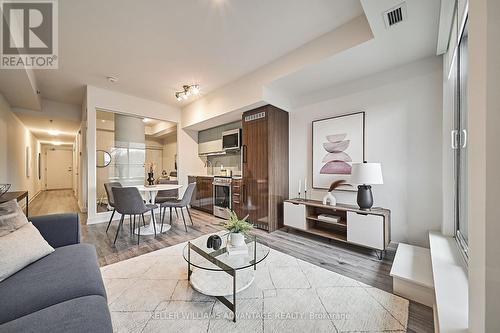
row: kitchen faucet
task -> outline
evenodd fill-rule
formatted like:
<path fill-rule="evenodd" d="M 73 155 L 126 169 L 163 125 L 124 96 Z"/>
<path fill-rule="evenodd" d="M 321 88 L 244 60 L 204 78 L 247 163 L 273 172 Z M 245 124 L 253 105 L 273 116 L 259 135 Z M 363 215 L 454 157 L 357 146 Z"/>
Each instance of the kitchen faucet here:
<path fill-rule="evenodd" d="M 211 174 L 213 175 L 214 168 L 213 165 L 212 161 L 207 158 L 205 165 L 205 166 L 207 169 L 207 174 L 208 172 L 208 168 L 210 165 L 211 169 Z"/>

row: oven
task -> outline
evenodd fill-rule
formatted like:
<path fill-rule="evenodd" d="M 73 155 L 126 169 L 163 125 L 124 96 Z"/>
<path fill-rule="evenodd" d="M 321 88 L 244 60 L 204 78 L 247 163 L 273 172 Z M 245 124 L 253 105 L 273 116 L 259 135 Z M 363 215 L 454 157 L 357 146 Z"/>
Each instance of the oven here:
<path fill-rule="evenodd" d="M 213 191 L 214 195 L 213 204 L 213 214 L 218 217 L 227 219 L 229 216 L 228 209 L 231 209 L 231 183 L 232 181 L 230 177 L 214 177 L 213 182 Z"/>

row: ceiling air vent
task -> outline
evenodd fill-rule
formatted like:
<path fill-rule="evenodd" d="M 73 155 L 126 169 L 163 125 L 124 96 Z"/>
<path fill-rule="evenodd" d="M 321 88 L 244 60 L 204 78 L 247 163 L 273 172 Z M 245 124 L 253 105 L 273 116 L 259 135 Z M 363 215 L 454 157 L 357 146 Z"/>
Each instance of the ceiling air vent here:
<path fill-rule="evenodd" d="M 405 20 L 406 18 L 406 3 L 404 2 L 390 9 L 383 14 L 386 27 L 386 28 L 390 28 Z"/>

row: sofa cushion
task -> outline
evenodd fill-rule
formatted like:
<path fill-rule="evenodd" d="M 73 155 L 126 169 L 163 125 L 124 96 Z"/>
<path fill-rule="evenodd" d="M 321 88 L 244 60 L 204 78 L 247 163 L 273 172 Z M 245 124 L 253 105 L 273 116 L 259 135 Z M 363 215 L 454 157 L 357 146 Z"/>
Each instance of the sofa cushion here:
<path fill-rule="evenodd" d="M 16 230 L 0 238 L 0 282 L 19 271 L 30 264 L 55 251 L 40 234 L 37 228 L 30 223 L 27 223 Z"/>
<path fill-rule="evenodd" d="M 101 296 L 84 296 L 53 305 L 38 311 L 0 325 L 0 332 L 9 333 L 19 332 L 30 333 L 48 332 L 55 333 L 64 333 L 68 332 L 77 333 L 91 332 L 96 333 L 112 333 L 112 325 L 107 303 L 105 298 Z"/>
<path fill-rule="evenodd" d="M 0 323 L 6 322 L 64 301 L 79 297 L 91 295 L 99 295 L 106 298 L 106 294 L 98 265 L 95 249 L 91 244 L 78 244 L 58 248 L 51 254 L 29 265 L 0 283 Z"/>
<path fill-rule="evenodd" d="M 16 199 L 14 199 L 0 204 L 0 237 L 8 234 L 19 228 L 29 222 L 28 221 L 21 208 L 20 208 Z"/>

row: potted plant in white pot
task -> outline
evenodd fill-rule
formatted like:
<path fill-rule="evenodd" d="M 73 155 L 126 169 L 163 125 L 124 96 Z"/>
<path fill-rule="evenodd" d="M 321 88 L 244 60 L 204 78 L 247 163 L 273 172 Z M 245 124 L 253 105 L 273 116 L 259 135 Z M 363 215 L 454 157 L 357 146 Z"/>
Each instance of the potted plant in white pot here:
<path fill-rule="evenodd" d="M 252 224 L 246 221 L 248 217 L 248 214 L 244 219 L 240 219 L 234 211 L 229 210 L 229 217 L 226 221 L 221 224 L 225 229 L 229 231 L 229 241 L 232 246 L 237 247 L 246 245 L 245 241 L 244 234 L 253 228 Z"/>

